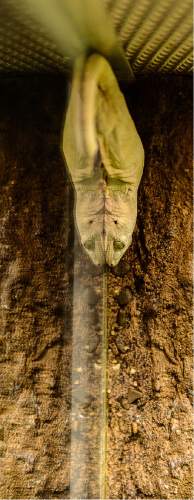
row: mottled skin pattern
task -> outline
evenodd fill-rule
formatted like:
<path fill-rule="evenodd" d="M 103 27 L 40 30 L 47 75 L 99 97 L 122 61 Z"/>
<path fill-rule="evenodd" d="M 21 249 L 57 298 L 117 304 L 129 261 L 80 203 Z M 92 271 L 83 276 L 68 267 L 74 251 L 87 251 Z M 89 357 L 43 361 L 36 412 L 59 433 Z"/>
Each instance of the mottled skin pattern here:
<path fill-rule="evenodd" d="M 141 141 L 129 112 L 123 95 L 120 90 L 116 79 L 108 62 L 101 55 L 93 54 L 86 59 L 82 56 L 75 64 L 71 93 L 67 110 L 63 135 L 63 149 L 76 194 L 75 211 L 77 225 L 81 241 L 92 260 L 96 265 L 106 263 L 111 266 L 115 266 L 131 243 L 137 214 L 137 192 L 142 174 L 144 162 L 144 151 Z"/>

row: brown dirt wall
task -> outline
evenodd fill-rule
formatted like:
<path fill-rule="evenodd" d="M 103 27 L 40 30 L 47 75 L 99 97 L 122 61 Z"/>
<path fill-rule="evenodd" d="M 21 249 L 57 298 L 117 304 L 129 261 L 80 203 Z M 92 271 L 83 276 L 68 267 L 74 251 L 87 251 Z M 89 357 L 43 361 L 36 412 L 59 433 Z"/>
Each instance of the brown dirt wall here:
<path fill-rule="evenodd" d="M 192 79 L 184 76 L 150 76 L 126 90 L 128 103 L 144 145 L 146 158 L 138 199 L 138 217 L 132 245 L 118 266 L 108 271 L 108 398 L 109 402 L 108 423 L 108 498 L 127 498 L 192 499 L 191 459 L 192 348 L 191 309 L 192 287 L 191 267 L 192 141 Z M 74 230 L 72 211 L 73 191 L 68 179 L 59 145 L 61 128 L 67 95 L 67 88 L 63 77 L 9 77 L 0 79 L 0 292 L 1 296 L 0 325 L 0 498 L 69 498 L 69 464 L 70 442 L 72 310 L 74 256 L 73 252 Z M 87 258 L 79 250 L 87 276 Z"/>

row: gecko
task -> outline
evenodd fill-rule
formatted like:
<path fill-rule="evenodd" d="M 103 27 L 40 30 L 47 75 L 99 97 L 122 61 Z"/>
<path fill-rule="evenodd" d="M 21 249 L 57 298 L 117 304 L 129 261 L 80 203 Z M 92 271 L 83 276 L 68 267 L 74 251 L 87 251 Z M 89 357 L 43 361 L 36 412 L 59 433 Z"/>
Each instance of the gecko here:
<path fill-rule="evenodd" d="M 143 170 L 144 162 L 144 149 L 133 120 L 130 114 L 123 94 L 120 89 L 115 75 L 108 61 L 101 54 L 93 53 L 87 57 L 82 55 L 75 61 L 70 95 L 63 130 L 63 151 L 69 172 L 75 191 L 75 219 L 81 242 L 86 251 L 95 265 L 107 264 L 111 266 L 116 266 L 131 243 L 137 216 L 137 193 Z"/>

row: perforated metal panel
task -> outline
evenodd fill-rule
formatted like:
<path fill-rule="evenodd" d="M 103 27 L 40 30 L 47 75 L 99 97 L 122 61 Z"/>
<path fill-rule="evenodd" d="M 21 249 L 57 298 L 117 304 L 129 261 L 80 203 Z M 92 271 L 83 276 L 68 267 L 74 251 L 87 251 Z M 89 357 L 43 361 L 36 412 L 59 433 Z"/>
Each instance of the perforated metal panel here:
<path fill-rule="evenodd" d="M 135 73 L 142 72 L 158 71 L 163 72 L 179 72 L 190 73 L 192 70 L 192 33 L 193 29 L 192 14 L 192 4 L 191 0 L 114 0 L 105 2 L 110 13 L 116 29 L 127 56 L 130 59 L 132 67 Z"/>
<path fill-rule="evenodd" d="M 135 73 L 160 72 L 192 73 L 192 0 L 102 0 L 102 4 L 105 4 L 108 14 L 112 21 L 118 34 L 119 39 L 122 45 Z M 61 54 L 58 47 L 42 25 L 35 21 L 22 10 L 19 0 L 1 0 L 0 7 L 0 72 L 67 72 L 70 64 L 69 58 Z M 47 4 L 45 0 L 45 9 Z"/>
<path fill-rule="evenodd" d="M 43 72 L 63 72 L 69 68 L 69 61 L 60 54 L 57 47 L 53 41 L 43 29 L 41 25 L 36 24 L 32 19 L 24 14 L 18 9 L 15 1 L 9 0 L 1 0 L 0 5 L 0 71 L 3 72 Z"/>

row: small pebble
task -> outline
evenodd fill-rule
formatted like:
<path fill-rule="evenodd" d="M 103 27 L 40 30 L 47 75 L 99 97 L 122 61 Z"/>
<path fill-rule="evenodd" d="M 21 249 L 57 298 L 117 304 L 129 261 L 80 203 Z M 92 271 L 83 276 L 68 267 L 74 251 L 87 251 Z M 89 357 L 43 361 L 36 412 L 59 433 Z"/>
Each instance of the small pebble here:
<path fill-rule="evenodd" d="M 115 287 L 113 293 L 113 295 L 115 298 L 118 297 L 118 296 L 120 292 L 120 287 Z"/>
<path fill-rule="evenodd" d="M 136 390 L 132 388 L 130 388 L 128 392 L 128 394 L 127 398 L 122 398 L 121 403 L 124 409 L 129 409 L 131 404 L 142 396 L 142 394 L 141 392 Z"/>
<path fill-rule="evenodd" d="M 118 313 L 117 317 L 117 321 L 118 325 L 122 326 L 125 325 L 126 321 L 126 312 L 123 310 L 119 310 Z"/>
<path fill-rule="evenodd" d="M 112 344 L 110 352 L 110 355 L 112 352 L 115 356 L 118 355 L 118 351 L 119 353 L 117 346 L 114 344 Z"/>
<path fill-rule="evenodd" d="M 130 407 L 130 403 L 128 399 L 124 398 L 121 399 L 121 404 L 124 409 L 128 410 Z"/>
<path fill-rule="evenodd" d="M 128 304 L 132 297 L 132 295 L 129 289 L 129 288 L 125 287 L 127 288 L 123 288 L 119 294 L 117 298 L 117 302 L 118 300 L 119 305 L 124 306 Z"/>
<path fill-rule="evenodd" d="M 122 353 L 126 353 L 127 350 L 128 352 L 129 347 L 126 345 L 122 339 L 117 337 L 115 341 L 116 343 L 116 345 L 120 352 L 121 351 Z"/>
<path fill-rule="evenodd" d="M 141 275 L 138 276 L 138 274 L 135 279 L 135 287 L 138 293 L 141 290 L 144 284 L 144 277 Z"/>
<path fill-rule="evenodd" d="M 176 434 L 178 429 L 179 431 L 179 423 L 177 419 L 173 418 L 171 420 L 171 432 L 176 432 Z"/>
<path fill-rule="evenodd" d="M 138 432 L 138 426 L 137 422 L 132 422 L 132 432 L 133 434 L 137 434 Z"/>
<path fill-rule="evenodd" d="M 120 363 L 116 363 L 118 364 L 114 364 L 112 368 L 113 368 L 114 371 L 119 371 L 120 369 Z"/>
<path fill-rule="evenodd" d="M 161 387 L 160 381 L 158 380 L 156 380 L 154 386 L 155 391 L 158 392 L 160 391 Z"/>
<path fill-rule="evenodd" d="M 94 363 L 94 366 L 96 370 L 100 370 L 102 367 L 103 366 L 99 363 Z"/>
<path fill-rule="evenodd" d="M 4 439 L 4 430 L 3 426 L 0 426 L 0 441 L 3 441 Z"/>
<path fill-rule="evenodd" d="M 119 276 L 121 277 L 125 275 L 129 272 L 131 268 L 130 264 L 126 262 L 120 261 L 118 265 L 113 268 L 112 269 L 113 274 L 117 276 Z"/>
<path fill-rule="evenodd" d="M 6 451 L 6 447 L 4 443 L 2 441 L 0 444 L 0 457 L 3 457 L 4 456 Z"/>
<path fill-rule="evenodd" d="M 126 422 L 121 418 L 119 421 L 119 427 L 121 432 L 126 433 Z"/>
<path fill-rule="evenodd" d="M 83 369 L 82 367 L 78 367 L 78 369 L 77 367 L 75 371 L 78 373 L 80 373 L 84 370 Z"/>
<path fill-rule="evenodd" d="M 136 373 L 136 369 L 132 367 L 130 370 L 130 374 L 132 375 Z"/>
<path fill-rule="evenodd" d="M 129 403 L 132 403 L 133 402 L 142 396 L 142 393 L 141 392 L 136 390 L 137 389 L 130 388 L 128 392 L 128 399 Z"/>

